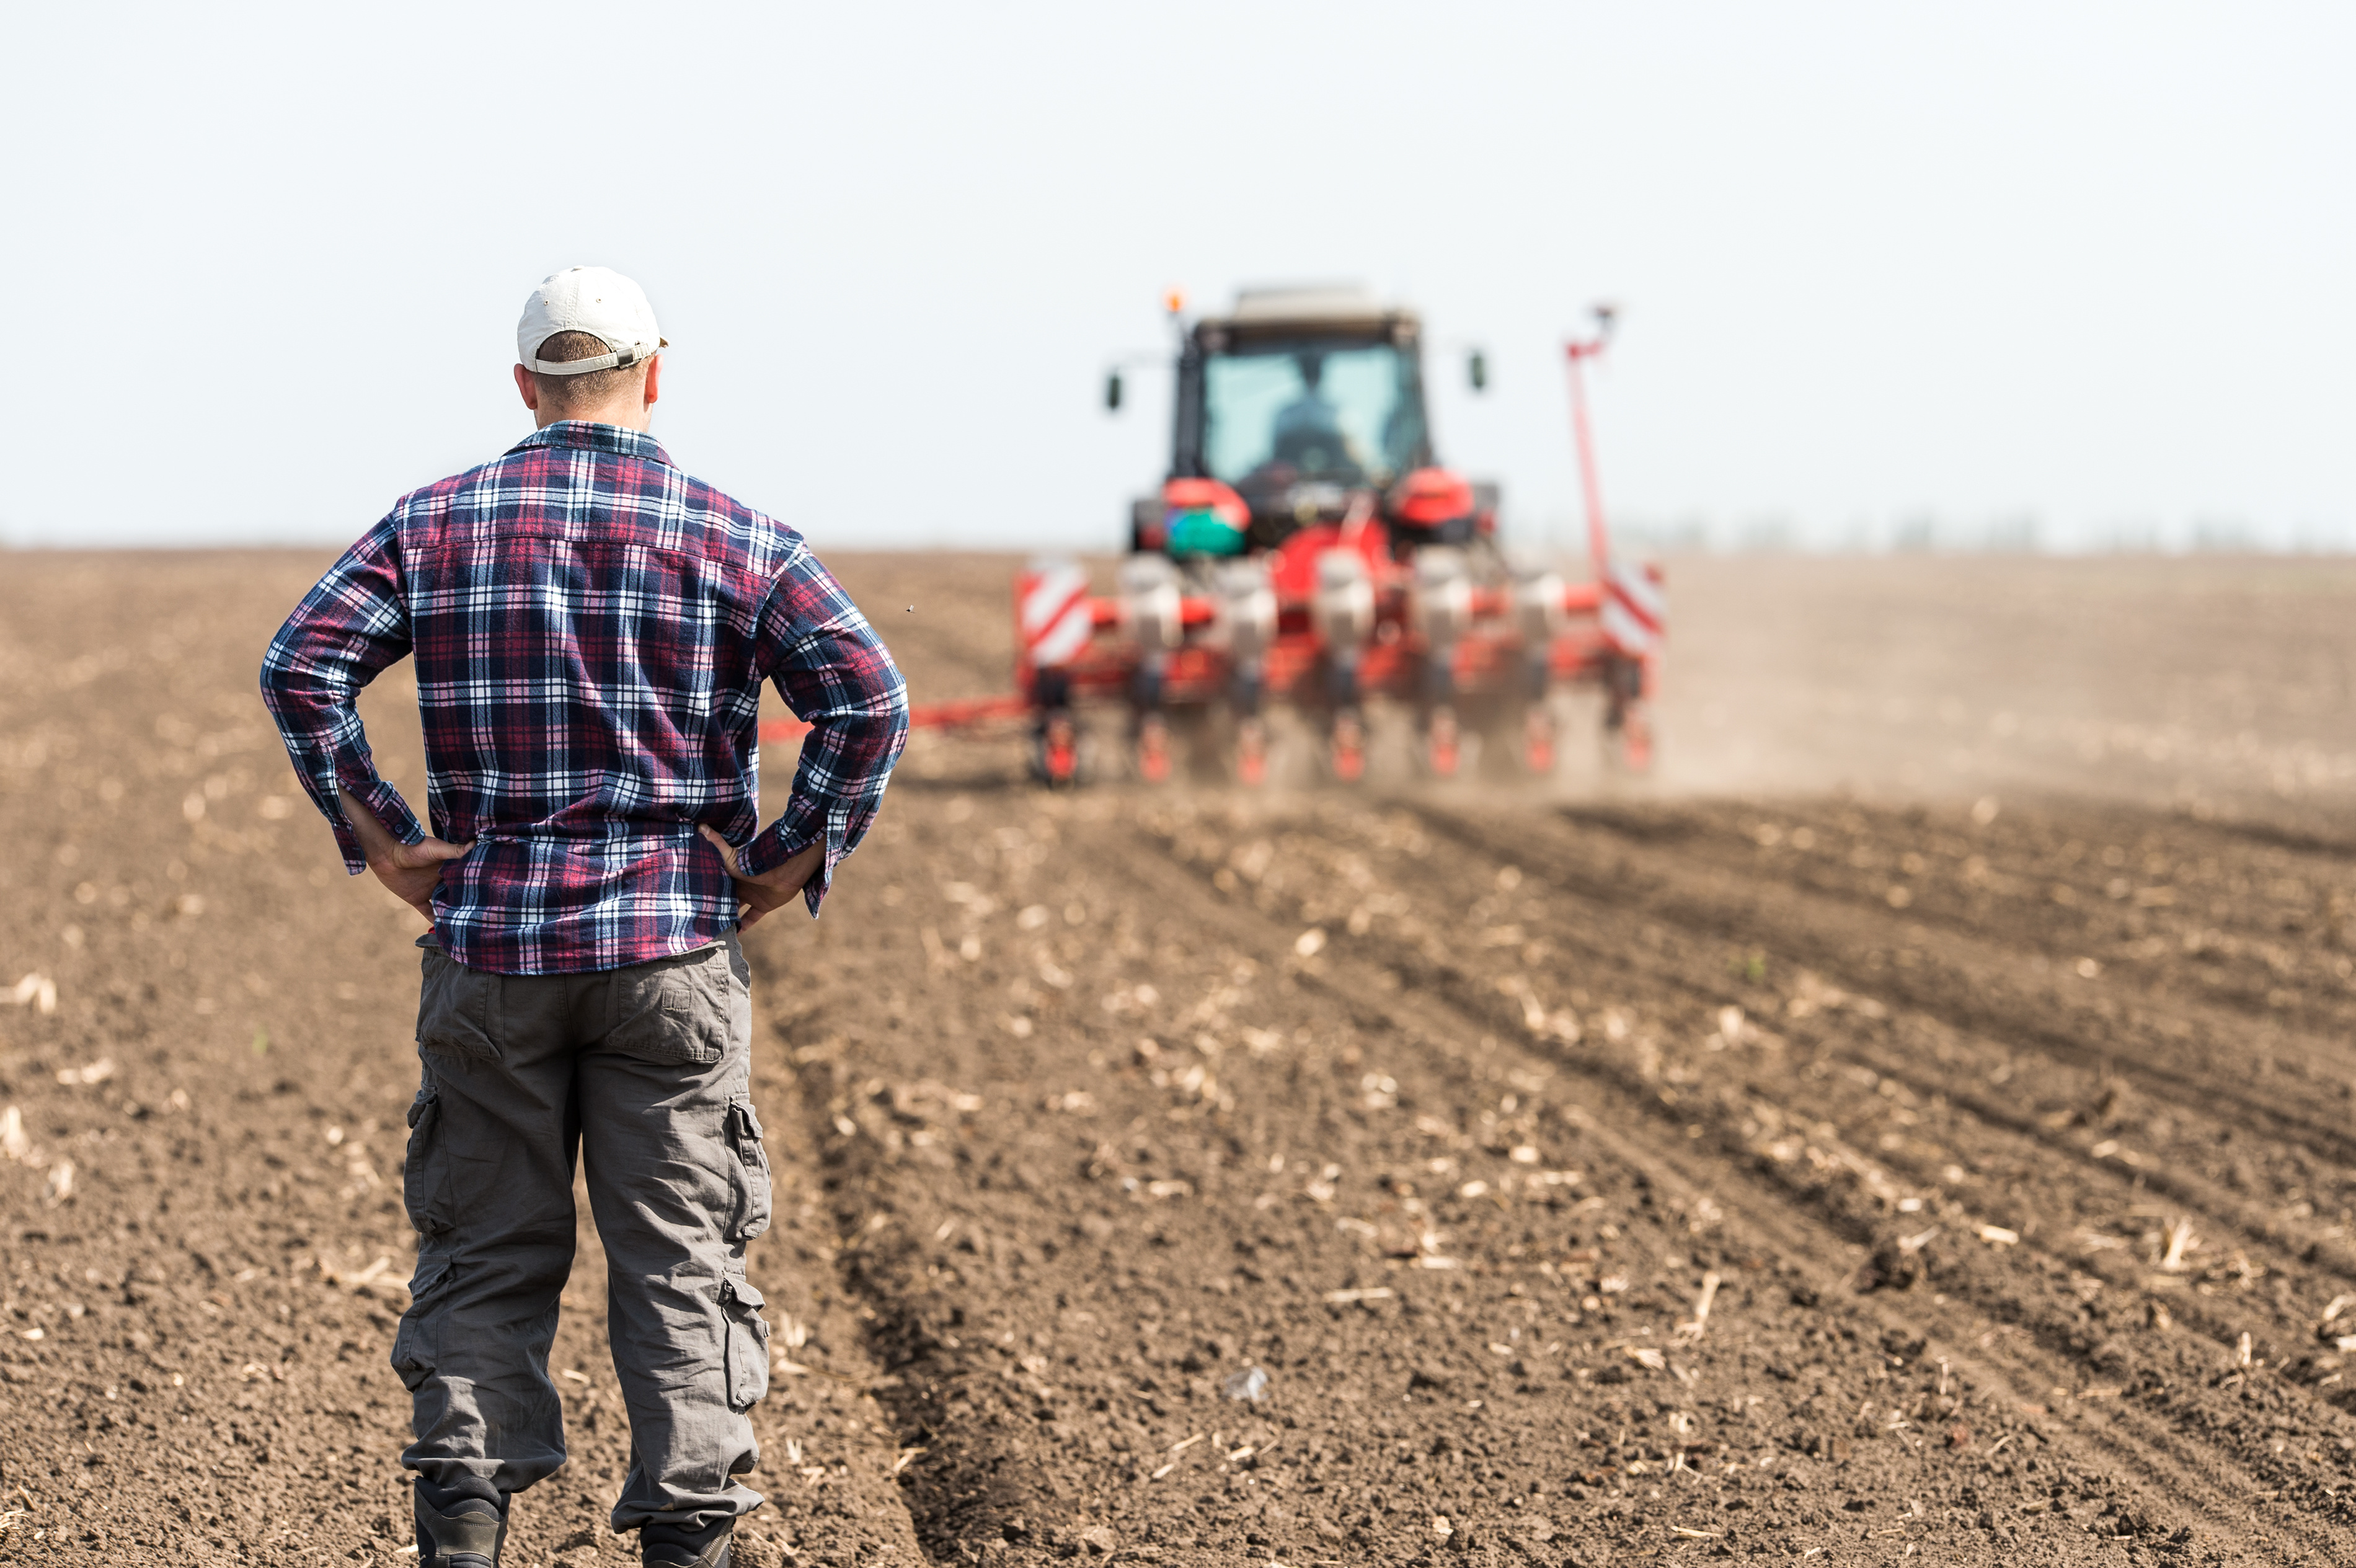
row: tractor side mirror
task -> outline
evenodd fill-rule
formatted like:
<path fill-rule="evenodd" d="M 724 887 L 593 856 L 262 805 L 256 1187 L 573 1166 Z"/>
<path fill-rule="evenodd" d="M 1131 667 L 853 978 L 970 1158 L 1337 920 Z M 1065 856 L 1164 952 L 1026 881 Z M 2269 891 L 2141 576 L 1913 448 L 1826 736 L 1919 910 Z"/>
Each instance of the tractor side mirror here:
<path fill-rule="evenodd" d="M 1487 367 L 1485 355 L 1480 349 L 1469 352 L 1467 362 L 1468 380 L 1472 390 L 1476 392 L 1484 392 L 1488 383 Z"/>
<path fill-rule="evenodd" d="M 1108 412 L 1118 412 L 1121 407 L 1123 396 L 1123 379 L 1119 369 L 1108 373 L 1105 384 L 1104 403 Z"/>

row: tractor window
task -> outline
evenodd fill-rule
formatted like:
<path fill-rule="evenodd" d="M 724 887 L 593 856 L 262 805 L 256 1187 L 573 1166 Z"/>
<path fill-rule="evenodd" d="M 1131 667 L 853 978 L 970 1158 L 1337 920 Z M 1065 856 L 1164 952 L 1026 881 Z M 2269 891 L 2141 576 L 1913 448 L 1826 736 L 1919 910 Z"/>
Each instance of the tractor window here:
<path fill-rule="evenodd" d="M 1422 412 L 1411 359 L 1389 345 L 1336 347 L 1298 344 L 1212 355 L 1205 366 L 1205 458 L 1212 475 L 1231 484 L 1270 479 L 1384 486 L 1412 461 L 1423 440 Z"/>

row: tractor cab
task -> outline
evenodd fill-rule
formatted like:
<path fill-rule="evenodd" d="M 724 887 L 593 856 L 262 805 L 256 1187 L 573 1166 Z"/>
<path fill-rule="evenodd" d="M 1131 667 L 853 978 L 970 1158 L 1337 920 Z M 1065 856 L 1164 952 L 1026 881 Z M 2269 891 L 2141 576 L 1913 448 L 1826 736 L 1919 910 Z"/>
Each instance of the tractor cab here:
<path fill-rule="evenodd" d="M 1133 517 L 1132 548 L 1183 559 L 1276 551 L 1304 528 L 1379 514 L 1431 542 L 1467 542 L 1494 508 L 1494 498 L 1464 489 L 1458 515 L 1418 523 L 1438 486 L 1424 395 L 1420 324 L 1415 314 L 1350 287 L 1245 290 L 1228 315 L 1199 319 L 1184 331 L 1178 364 L 1172 460 L 1163 495 L 1139 501 Z"/>

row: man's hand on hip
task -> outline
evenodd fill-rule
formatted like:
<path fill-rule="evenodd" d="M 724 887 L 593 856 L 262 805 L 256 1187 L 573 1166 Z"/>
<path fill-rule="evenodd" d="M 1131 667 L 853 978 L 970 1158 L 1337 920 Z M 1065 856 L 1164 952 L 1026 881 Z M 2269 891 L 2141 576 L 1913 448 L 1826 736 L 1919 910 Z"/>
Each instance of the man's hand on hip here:
<path fill-rule="evenodd" d="M 747 876 L 741 872 L 737 852 L 723 836 L 708 825 L 699 825 L 699 832 L 716 847 L 733 880 L 737 899 L 740 929 L 747 929 L 794 897 L 820 868 L 824 850 L 823 841 L 814 842 L 760 876 Z"/>
<path fill-rule="evenodd" d="M 432 923 L 434 919 L 431 898 L 439 882 L 443 865 L 465 856 L 474 843 L 455 844 L 429 835 L 414 845 L 402 843 L 387 830 L 358 798 L 339 786 L 338 794 L 344 813 L 360 844 L 365 860 L 380 881 Z"/>

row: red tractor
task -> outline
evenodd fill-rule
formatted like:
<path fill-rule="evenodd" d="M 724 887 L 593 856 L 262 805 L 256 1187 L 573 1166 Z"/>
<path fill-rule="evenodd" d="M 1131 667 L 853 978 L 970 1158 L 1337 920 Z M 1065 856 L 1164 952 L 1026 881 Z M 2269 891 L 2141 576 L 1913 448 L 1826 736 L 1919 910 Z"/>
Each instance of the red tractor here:
<path fill-rule="evenodd" d="M 1574 684 L 1600 690 L 1612 751 L 1631 770 L 1650 764 L 1648 699 L 1656 680 L 1665 610 L 1659 571 L 1613 563 L 1600 510 L 1580 370 L 1609 336 L 1611 313 L 1600 310 L 1598 335 L 1569 346 L 1578 438 L 1597 580 L 1569 584 L 1550 568 L 1511 562 L 1495 541 L 1497 492 L 1439 464 L 1427 417 L 1419 317 L 1350 289 L 1246 291 L 1229 314 L 1187 321 L 1172 304 L 1180 338 L 1171 467 L 1160 494 L 1136 503 L 1115 594 L 1098 596 L 1077 561 L 1037 559 L 1017 578 L 1017 696 L 917 707 L 917 726 L 950 728 L 1022 714 L 1029 720 L 1036 775 L 1055 786 L 1082 776 L 1081 706 L 1125 705 L 1137 777 L 1167 779 L 1183 748 L 1194 766 L 1258 785 L 1269 772 L 1269 712 L 1282 703 L 1306 718 L 1327 777 L 1353 782 L 1365 774 L 1371 703 L 1398 703 L 1411 717 L 1415 753 L 1430 775 L 1455 776 L 1475 735 L 1489 769 L 1549 775 L 1556 763 L 1555 692 Z M 1107 406 L 1122 403 L 1119 371 L 1107 381 Z M 1469 362 L 1476 391 L 1486 380 L 1478 353 Z"/>

